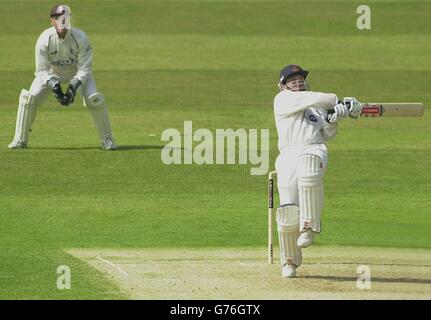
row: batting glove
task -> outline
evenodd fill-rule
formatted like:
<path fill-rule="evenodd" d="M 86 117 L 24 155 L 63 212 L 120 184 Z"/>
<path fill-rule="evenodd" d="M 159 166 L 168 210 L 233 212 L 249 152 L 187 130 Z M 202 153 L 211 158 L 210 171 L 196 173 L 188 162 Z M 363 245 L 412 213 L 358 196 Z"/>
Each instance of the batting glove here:
<path fill-rule="evenodd" d="M 355 98 L 351 97 L 346 97 L 342 100 L 344 101 L 344 105 L 348 108 L 349 112 L 349 116 L 356 119 L 359 117 L 362 111 L 363 107 L 361 103 Z"/>
<path fill-rule="evenodd" d="M 330 123 L 334 123 L 344 118 L 349 115 L 349 111 L 345 105 L 343 103 L 339 102 L 338 104 L 334 106 L 333 111 L 327 115 L 327 121 Z"/>

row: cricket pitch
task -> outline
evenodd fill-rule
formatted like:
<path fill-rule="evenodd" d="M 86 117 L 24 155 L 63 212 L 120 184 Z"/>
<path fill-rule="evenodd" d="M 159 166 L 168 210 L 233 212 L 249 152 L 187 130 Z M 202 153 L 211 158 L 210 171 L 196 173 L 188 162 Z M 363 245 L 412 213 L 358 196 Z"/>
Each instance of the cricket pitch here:
<path fill-rule="evenodd" d="M 304 263 L 297 271 L 297 279 L 282 279 L 277 255 L 273 265 L 267 264 L 265 248 L 227 248 L 171 249 L 156 248 L 148 249 L 71 249 L 66 251 L 81 259 L 104 274 L 113 281 L 132 299 L 293 299 L 431 299 L 431 250 L 423 249 L 391 248 L 339 247 L 315 246 L 303 250 Z M 357 280 L 360 275 L 357 270 L 360 265 L 369 266 L 371 273 L 371 289 L 357 289 Z"/>

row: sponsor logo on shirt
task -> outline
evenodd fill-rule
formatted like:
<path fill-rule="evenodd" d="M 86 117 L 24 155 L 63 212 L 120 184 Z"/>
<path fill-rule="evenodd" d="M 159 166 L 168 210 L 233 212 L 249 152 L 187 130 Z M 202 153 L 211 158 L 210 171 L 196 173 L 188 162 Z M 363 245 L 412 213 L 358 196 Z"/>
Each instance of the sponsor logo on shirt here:
<path fill-rule="evenodd" d="M 57 66 L 67 66 L 74 65 L 75 63 L 75 59 L 71 58 L 67 60 L 63 60 L 55 61 L 51 62 L 52 65 Z"/>
<path fill-rule="evenodd" d="M 313 114 L 309 116 L 309 120 L 312 122 L 317 123 L 318 121 L 315 115 L 314 116 Z"/>

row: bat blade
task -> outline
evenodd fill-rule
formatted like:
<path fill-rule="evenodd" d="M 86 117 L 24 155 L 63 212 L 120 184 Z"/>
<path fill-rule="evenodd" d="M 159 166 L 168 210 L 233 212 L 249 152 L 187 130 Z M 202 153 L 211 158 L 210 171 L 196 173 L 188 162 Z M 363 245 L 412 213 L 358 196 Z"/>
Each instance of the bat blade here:
<path fill-rule="evenodd" d="M 360 117 L 420 117 L 424 115 L 424 107 L 422 103 L 364 103 L 362 112 Z"/>

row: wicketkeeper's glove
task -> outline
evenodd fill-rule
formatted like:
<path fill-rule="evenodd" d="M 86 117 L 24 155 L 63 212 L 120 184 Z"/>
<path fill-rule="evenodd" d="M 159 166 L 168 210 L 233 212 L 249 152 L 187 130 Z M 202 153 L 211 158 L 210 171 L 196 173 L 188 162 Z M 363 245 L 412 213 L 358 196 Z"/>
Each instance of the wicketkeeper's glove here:
<path fill-rule="evenodd" d="M 62 90 L 61 85 L 59 80 L 54 78 L 50 78 L 46 83 L 49 88 L 51 88 L 52 92 L 53 92 L 56 99 L 59 103 L 63 105 L 64 103 L 64 94 Z"/>
<path fill-rule="evenodd" d="M 65 95 L 64 96 L 64 105 L 67 106 L 74 102 L 74 100 L 76 93 L 77 90 L 81 84 L 81 81 L 77 79 L 72 79 L 69 84 L 68 88 Z"/>

